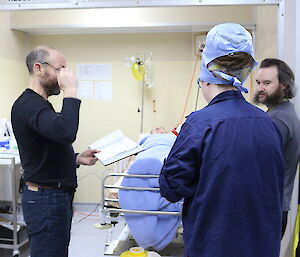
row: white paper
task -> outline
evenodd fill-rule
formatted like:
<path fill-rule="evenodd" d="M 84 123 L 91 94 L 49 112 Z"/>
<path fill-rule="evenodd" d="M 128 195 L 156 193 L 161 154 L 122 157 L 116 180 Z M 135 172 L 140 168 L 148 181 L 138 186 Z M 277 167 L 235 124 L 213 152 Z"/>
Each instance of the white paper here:
<path fill-rule="evenodd" d="M 78 98 L 83 99 L 93 99 L 94 93 L 94 82 L 92 81 L 79 81 L 78 83 L 78 87 L 77 94 Z"/>
<path fill-rule="evenodd" d="M 110 64 L 78 64 L 77 67 L 77 76 L 79 80 L 111 80 L 112 78 L 112 65 Z"/>
<path fill-rule="evenodd" d="M 101 151 L 100 152 L 95 154 L 96 157 L 105 165 L 109 164 L 126 157 L 136 153 L 143 150 L 143 147 L 139 145 L 123 135 L 123 134 L 120 130 L 116 130 L 92 144 L 89 145 L 89 148 L 93 149 L 97 149 Z"/>
<path fill-rule="evenodd" d="M 96 100 L 105 101 L 112 101 L 112 81 L 95 81 L 95 98 Z"/>
<path fill-rule="evenodd" d="M 105 146 L 105 150 L 97 154 L 101 159 L 108 159 L 113 156 L 118 154 L 132 149 L 136 147 L 136 144 L 132 144 L 131 141 L 126 138 L 121 138 L 120 140 L 115 142 L 111 142 L 110 144 Z M 101 151 L 101 148 L 100 149 Z"/>
<path fill-rule="evenodd" d="M 78 81 L 77 97 L 81 99 L 93 99 L 94 97 L 94 81 Z"/>

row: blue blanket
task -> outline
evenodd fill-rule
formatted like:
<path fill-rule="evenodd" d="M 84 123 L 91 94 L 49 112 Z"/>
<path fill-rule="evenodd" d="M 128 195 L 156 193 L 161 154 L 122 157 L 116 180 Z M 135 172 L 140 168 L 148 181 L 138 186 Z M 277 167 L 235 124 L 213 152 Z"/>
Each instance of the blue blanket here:
<path fill-rule="evenodd" d="M 177 229 L 181 221 L 181 217 L 177 216 L 165 215 L 128 214 L 127 214 L 124 215 L 132 234 L 138 245 L 144 248 L 152 247 L 157 250 L 161 250 L 165 247 L 172 241 L 176 234 Z M 140 143 L 146 149 L 137 155 L 136 160 L 128 170 L 128 174 L 159 175 L 165 158 L 166 158 L 176 138 L 173 134 L 153 134 L 143 139 Z M 121 208 L 126 209 L 142 210 L 161 211 L 177 211 L 181 212 L 182 204 L 180 203 L 170 203 L 161 196 L 159 192 L 150 191 L 119 190 L 119 199 Z M 122 186 L 159 188 L 158 178 L 127 178 L 125 177 L 122 183 Z"/>

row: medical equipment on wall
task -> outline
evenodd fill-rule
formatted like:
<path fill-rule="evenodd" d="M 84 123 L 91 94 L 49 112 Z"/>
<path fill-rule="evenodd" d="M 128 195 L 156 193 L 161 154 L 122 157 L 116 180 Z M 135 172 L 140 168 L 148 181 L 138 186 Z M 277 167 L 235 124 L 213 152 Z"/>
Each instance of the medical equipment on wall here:
<path fill-rule="evenodd" d="M 135 55 L 137 56 L 127 57 L 125 58 L 125 62 L 127 66 L 131 69 L 132 74 L 135 79 L 142 82 L 142 86 L 145 86 L 146 88 L 150 88 L 153 86 L 152 81 L 152 53 L 139 53 Z"/>
<path fill-rule="evenodd" d="M 142 87 L 141 102 L 141 108 L 138 108 L 138 112 L 142 113 L 141 114 L 141 128 L 140 132 L 143 133 L 144 113 L 144 104 L 145 88 L 150 88 L 153 86 L 152 77 L 152 54 L 151 52 L 149 53 L 139 53 L 135 55 L 137 56 L 131 57 L 126 57 L 125 60 L 126 65 L 130 68 L 133 76 L 140 83 Z"/>
<path fill-rule="evenodd" d="M 144 70 L 143 63 L 144 65 L 143 61 L 138 58 L 137 57 L 135 61 L 131 66 L 131 70 L 134 77 L 136 79 L 139 81 L 142 81 L 144 76 Z"/>

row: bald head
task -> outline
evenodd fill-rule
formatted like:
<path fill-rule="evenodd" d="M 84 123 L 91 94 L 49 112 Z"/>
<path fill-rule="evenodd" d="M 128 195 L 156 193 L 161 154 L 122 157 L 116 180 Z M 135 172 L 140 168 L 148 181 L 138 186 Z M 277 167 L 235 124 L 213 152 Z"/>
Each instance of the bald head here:
<path fill-rule="evenodd" d="M 28 70 L 30 74 L 34 74 L 33 73 L 34 64 L 37 62 L 41 62 L 40 63 L 44 62 L 48 60 L 50 55 L 52 51 L 58 51 L 55 48 L 47 46 L 38 46 L 29 53 L 26 58 L 26 63 Z"/>

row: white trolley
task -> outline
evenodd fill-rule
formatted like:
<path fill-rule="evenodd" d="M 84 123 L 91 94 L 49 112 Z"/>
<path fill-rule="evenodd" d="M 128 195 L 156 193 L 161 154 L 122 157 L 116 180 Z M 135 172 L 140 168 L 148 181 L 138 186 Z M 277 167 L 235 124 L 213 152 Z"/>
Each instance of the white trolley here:
<path fill-rule="evenodd" d="M 0 160 L 0 203 L 7 203 L 11 205 L 12 215 L 12 219 L 11 223 L 12 227 L 12 236 L 6 237 L 1 237 L 0 233 L 0 248 L 11 249 L 13 257 L 20 256 L 20 252 L 19 249 L 29 241 L 26 235 L 26 231 L 23 231 L 23 235 L 21 239 L 19 232 L 20 232 L 20 226 L 17 221 L 18 208 L 20 205 L 20 196 L 18 188 L 19 186 L 19 181 L 22 174 L 22 168 L 20 162 L 16 162 L 15 157 L 2 157 L 1 155 Z"/>

